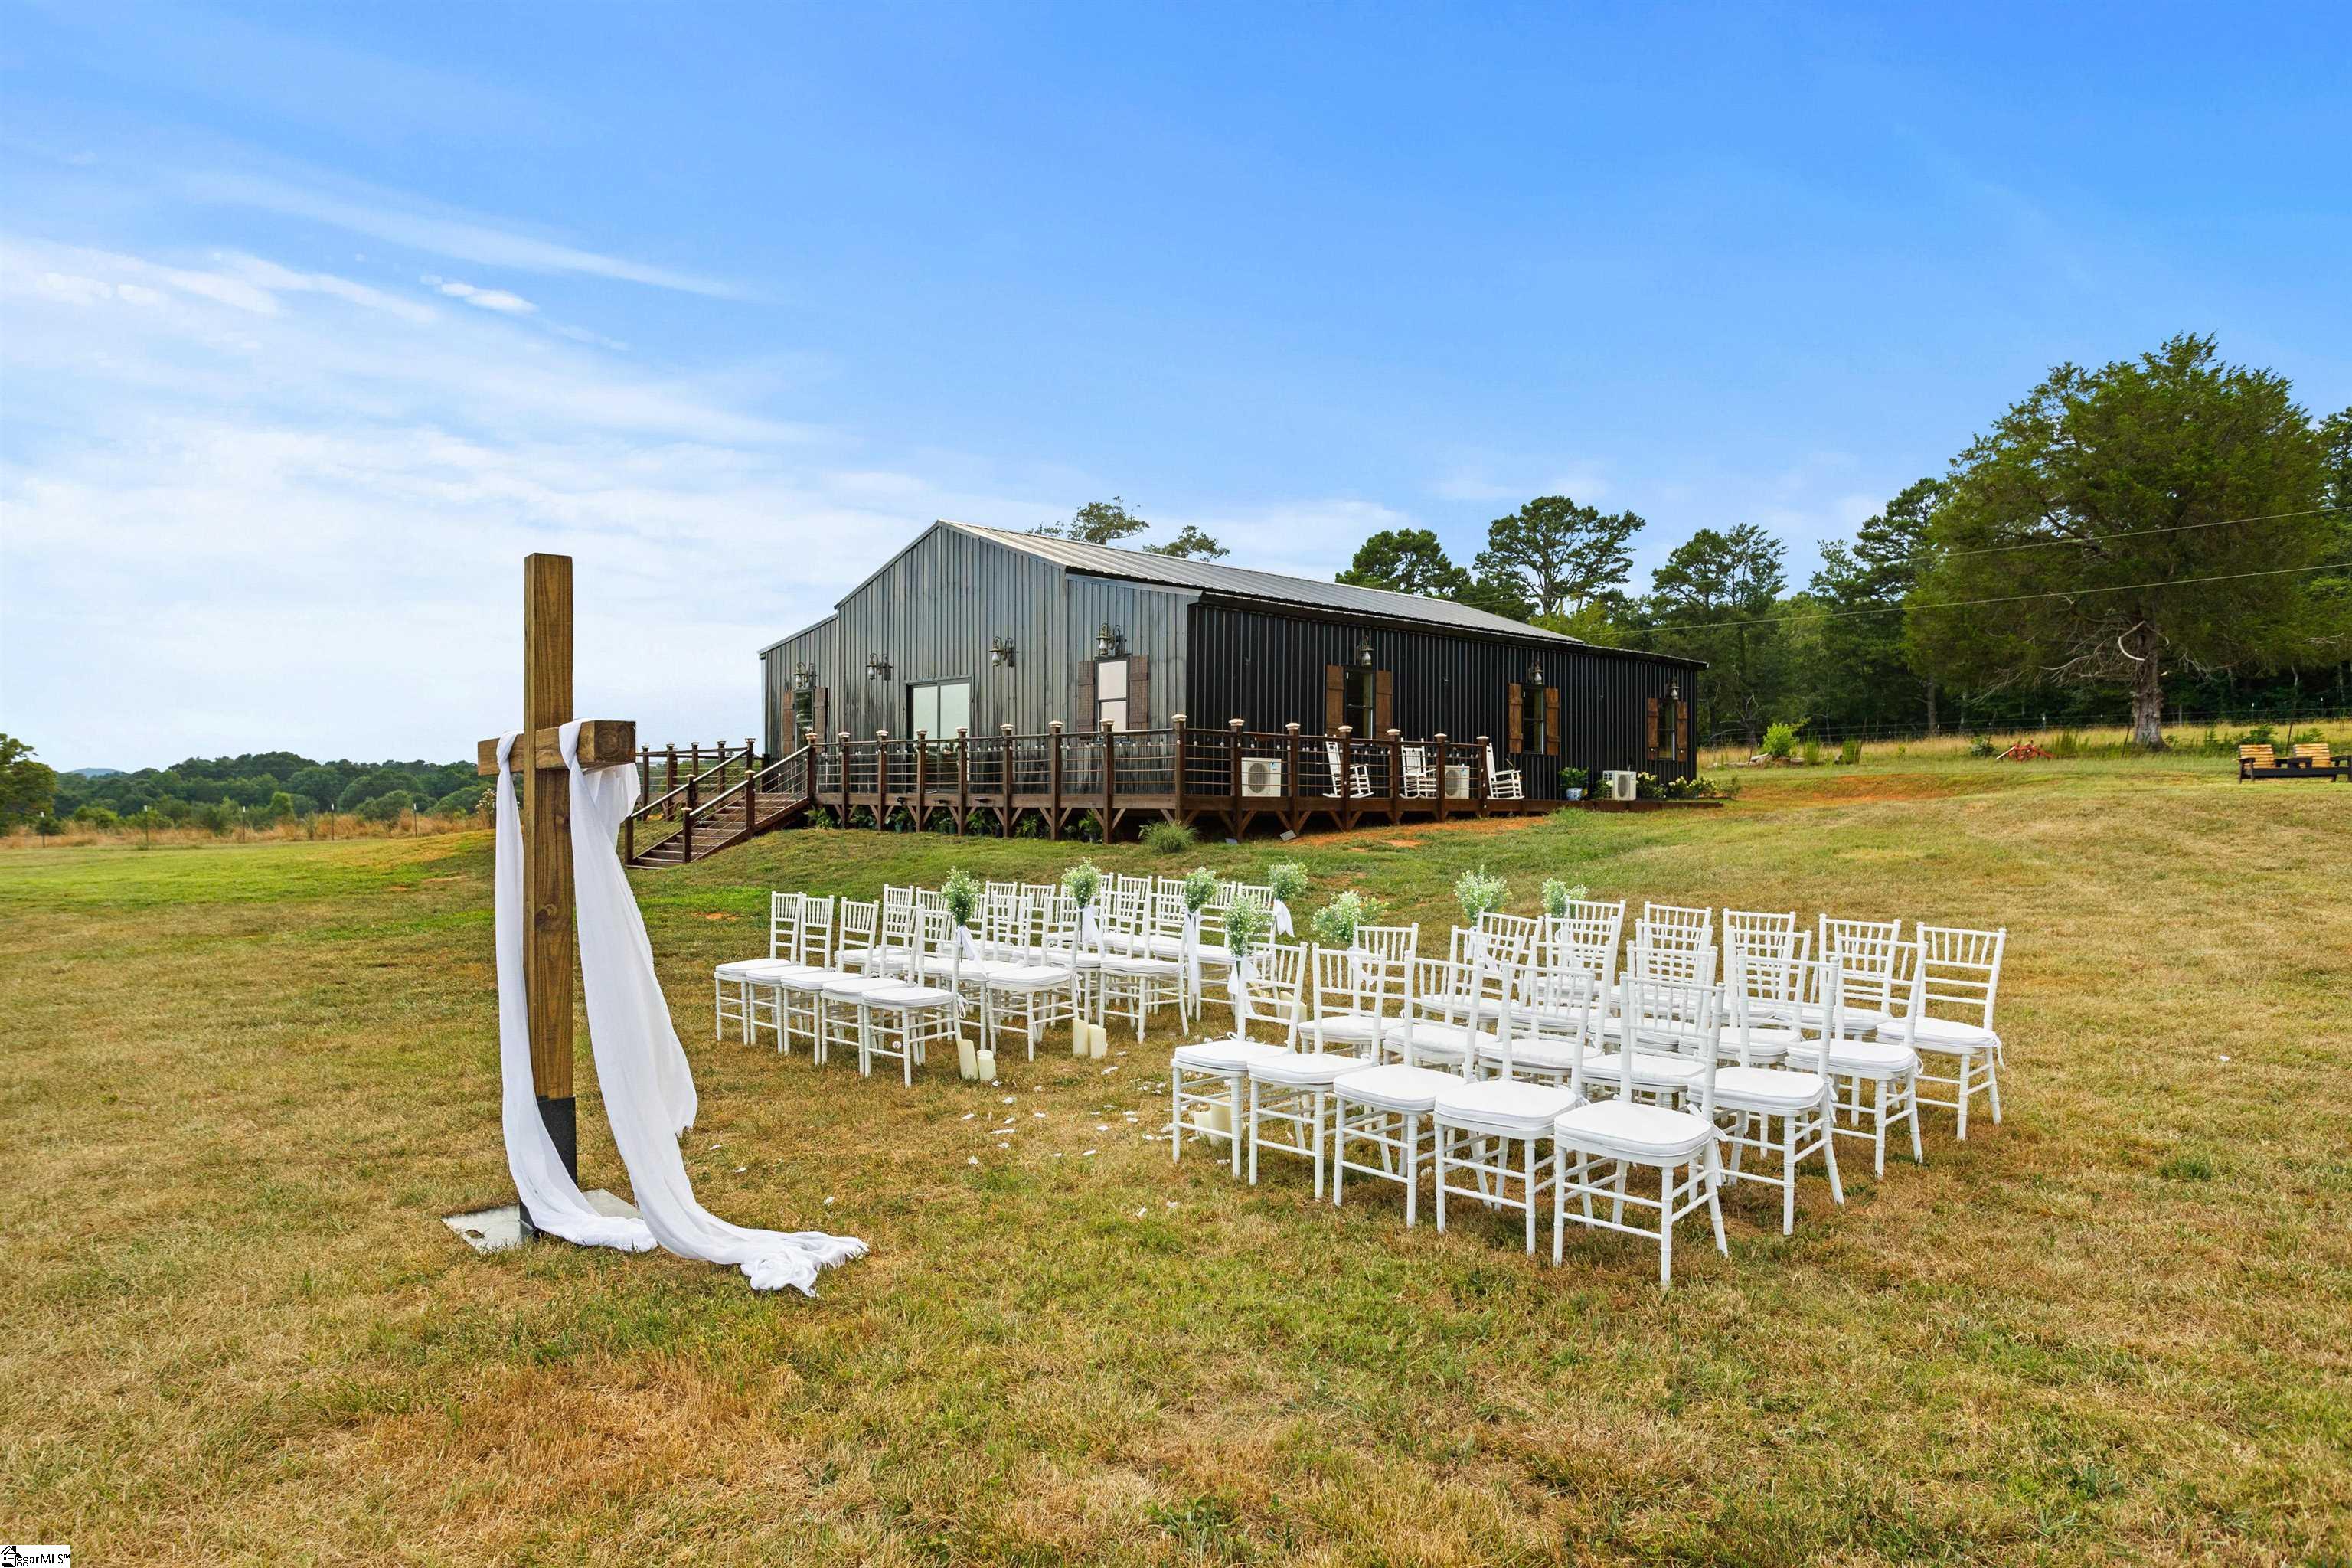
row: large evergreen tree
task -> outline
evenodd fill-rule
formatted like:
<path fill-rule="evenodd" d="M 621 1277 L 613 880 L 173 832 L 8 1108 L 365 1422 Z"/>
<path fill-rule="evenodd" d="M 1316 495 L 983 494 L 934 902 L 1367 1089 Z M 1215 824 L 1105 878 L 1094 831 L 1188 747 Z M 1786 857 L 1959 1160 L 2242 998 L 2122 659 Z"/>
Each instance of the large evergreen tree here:
<path fill-rule="evenodd" d="M 1700 529 L 1655 570 L 1645 611 L 1657 648 L 1707 661 L 1696 685 L 1701 731 L 1711 734 L 1737 723 L 1751 746 L 1759 740 L 1768 704 L 1782 676 L 1782 640 L 1774 616 L 1784 584 L 1782 543 L 1754 523 L 1742 523 L 1730 530 Z"/>
<path fill-rule="evenodd" d="M 1481 578 L 1497 584 L 1512 583 L 1533 613 L 1549 616 L 1571 615 L 1598 596 L 1623 589 L 1632 566 L 1626 542 L 1643 526 L 1643 520 L 1630 510 L 1606 514 L 1563 495 L 1532 499 L 1514 514 L 1491 521 L 1487 544 L 1474 563 Z"/>
<path fill-rule="evenodd" d="M 1812 717 L 1861 725 L 1910 721 L 1924 710 L 1931 726 L 1934 721 L 1933 686 L 1914 675 L 1907 662 L 1903 610 L 1926 563 L 1927 520 L 1944 489 L 1944 481 L 1930 478 L 1914 482 L 1858 527 L 1853 542 L 1831 542 L 1820 547 L 1823 564 L 1812 574 L 1811 587 L 1823 615 L 1809 629 L 1811 645 L 1807 652 L 1814 671 L 1807 695 Z"/>
<path fill-rule="evenodd" d="M 2221 363 L 2212 338 L 2182 334 L 2141 357 L 2091 370 L 2062 364 L 1954 460 L 1948 492 L 1935 509 L 1925 542 L 1934 559 L 1921 577 L 1906 629 L 1922 668 L 1982 687 L 2042 680 L 2121 683 L 2129 689 L 2134 741 L 2160 748 L 2166 673 L 2185 668 L 2270 668 L 2341 659 L 2347 629 L 2342 605 L 2314 583 L 2343 537 L 2326 504 L 2326 446 L 2278 374 Z"/>

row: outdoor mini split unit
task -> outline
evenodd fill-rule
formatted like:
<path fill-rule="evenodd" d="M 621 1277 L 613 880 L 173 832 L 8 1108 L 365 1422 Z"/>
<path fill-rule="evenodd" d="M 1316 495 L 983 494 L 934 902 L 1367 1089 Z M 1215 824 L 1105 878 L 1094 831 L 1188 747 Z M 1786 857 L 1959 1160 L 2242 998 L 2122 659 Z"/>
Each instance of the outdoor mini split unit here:
<path fill-rule="evenodd" d="M 1637 774 L 1633 770 L 1610 770 L 1605 774 L 1610 798 L 1618 801 L 1632 801 L 1637 798 Z"/>
<path fill-rule="evenodd" d="M 1280 797 L 1283 794 L 1283 763 L 1280 760 L 1265 758 L 1250 758 L 1243 762 L 1242 793 L 1245 797 Z"/>

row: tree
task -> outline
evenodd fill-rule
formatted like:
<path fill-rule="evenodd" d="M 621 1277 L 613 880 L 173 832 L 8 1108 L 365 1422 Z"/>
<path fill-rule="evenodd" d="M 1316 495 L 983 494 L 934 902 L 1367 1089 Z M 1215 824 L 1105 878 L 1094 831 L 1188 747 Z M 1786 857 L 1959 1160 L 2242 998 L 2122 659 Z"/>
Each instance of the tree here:
<path fill-rule="evenodd" d="M 1336 574 L 1338 583 L 1383 589 L 1433 598 L 1451 598 L 1471 584 L 1468 574 L 1452 562 L 1433 530 L 1397 529 L 1376 531 L 1359 548 L 1349 568 Z"/>
<path fill-rule="evenodd" d="M 1931 728 L 1935 721 L 1932 684 L 1919 682 L 1908 667 L 1903 612 L 1927 559 L 1927 530 L 1931 512 L 1947 488 L 1942 480 L 1927 477 L 1906 488 L 1881 510 L 1860 525 L 1852 544 L 1834 542 L 1822 545 L 1822 566 L 1812 574 L 1811 586 L 1824 613 L 1810 629 L 1815 674 L 1806 686 L 1813 715 L 1864 723 L 1907 718 L 1924 703 Z"/>
<path fill-rule="evenodd" d="M 1094 501 L 1080 507 L 1067 522 L 1042 524 L 1032 531 L 1038 535 L 1061 538 L 1104 546 L 1113 546 L 1134 535 L 1147 531 L 1151 525 L 1148 521 L 1129 512 L 1121 496 L 1115 495 L 1109 501 Z"/>
<path fill-rule="evenodd" d="M 1525 622 L 1536 612 L 1516 575 L 1486 574 L 1465 582 L 1465 585 L 1448 597 L 1460 604 L 1512 620 Z"/>
<path fill-rule="evenodd" d="M 1622 589 L 1632 568 L 1625 542 L 1644 525 L 1643 519 L 1629 510 L 1606 515 L 1558 495 L 1532 499 L 1513 515 L 1494 520 L 1489 526 L 1488 544 L 1474 563 L 1481 577 L 1515 581 L 1535 614 L 1570 614 L 1603 592 Z"/>
<path fill-rule="evenodd" d="M 1179 558 L 1221 559 L 1230 552 L 1217 540 L 1194 525 L 1186 524 L 1175 538 L 1163 543 L 1144 545 L 1145 552 Z"/>
<path fill-rule="evenodd" d="M 1756 524 L 1743 523 L 1727 531 L 1701 528 L 1656 569 L 1647 609 L 1661 650 L 1705 659 L 1708 666 L 1696 683 L 1703 731 L 1712 733 L 1729 720 L 1740 723 L 1751 748 L 1759 739 L 1768 689 L 1779 675 L 1779 628 L 1770 622 L 1784 585 L 1782 544 Z"/>
<path fill-rule="evenodd" d="M 477 814 L 490 801 L 495 787 L 475 784 L 452 790 L 435 802 L 432 810 L 436 816 L 465 816 Z"/>
<path fill-rule="evenodd" d="M 2341 531 L 2324 506 L 2327 482 L 2326 440 L 2292 400 L 2289 383 L 2272 372 L 2221 363 L 2212 338 L 2183 333 L 2151 353 L 2090 371 L 2063 363 L 1953 460 L 1949 492 L 1934 512 L 1926 541 L 1936 557 L 1921 577 L 1906 626 L 1919 668 L 1990 688 L 2039 680 L 2125 684 L 2130 694 L 2133 741 L 2159 749 L 2167 669 L 2265 669 L 2343 658 L 2347 628 L 2344 604 L 2313 581 L 2340 547 Z M 2008 602 L 1969 608 L 1936 608 L 1986 598 Z"/>
<path fill-rule="evenodd" d="M 415 795 L 407 789 L 396 789 L 368 799 L 359 805 L 356 814 L 363 820 L 383 823 L 396 822 L 404 814 L 415 810 L 417 804 Z"/>
<path fill-rule="evenodd" d="M 0 820 L 14 821 L 47 815 L 57 794 L 58 778 L 54 770 L 36 758 L 35 748 L 19 739 L 0 732 Z"/>

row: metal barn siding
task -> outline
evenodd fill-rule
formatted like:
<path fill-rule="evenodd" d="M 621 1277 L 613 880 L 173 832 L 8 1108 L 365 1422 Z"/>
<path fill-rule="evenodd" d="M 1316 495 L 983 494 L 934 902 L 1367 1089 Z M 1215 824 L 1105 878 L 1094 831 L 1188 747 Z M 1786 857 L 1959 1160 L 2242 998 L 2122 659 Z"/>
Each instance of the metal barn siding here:
<path fill-rule="evenodd" d="M 1374 668 L 1393 672 L 1393 723 L 1407 737 L 1424 738 L 1439 732 L 1468 745 L 1482 734 L 1492 737 L 1502 766 L 1521 768 L 1529 796 L 1558 799 L 1559 768 L 1658 770 L 1646 757 L 1646 703 L 1679 681 L 1689 697 L 1695 666 L 1651 656 L 1559 642 L 1465 637 L 1363 620 L 1326 620 L 1203 599 L 1192 611 L 1188 699 L 1192 723 L 1214 727 L 1238 717 L 1253 731 L 1277 731 L 1292 721 L 1310 734 L 1324 731 L 1324 667 L 1351 663 L 1359 639 L 1370 633 Z M 1509 685 L 1526 682 L 1530 664 L 1543 666 L 1547 686 L 1561 691 L 1560 755 L 1517 752 L 1507 731 Z M 1693 767 L 1687 756 L 1664 772 L 1687 775 Z"/>
<path fill-rule="evenodd" d="M 827 695 L 826 730 L 868 740 L 879 730 L 906 732 L 909 684 L 969 679 L 973 684 L 972 730 L 986 733 L 1007 722 L 1024 733 L 1044 732 L 1049 721 L 1092 723 L 1092 713 L 1073 714 L 1075 668 L 1092 656 L 1097 630 L 1106 621 L 1124 633 L 1127 652 L 1150 658 L 1150 723 L 1163 725 L 1185 679 L 1184 632 L 1192 592 L 1072 574 L 1059 564 L 954 527 L 934 526 L 843 599 L 832 616 L 761 651 L 767 749 L 777 755 L 786 749 L 793 669 L 804 662 Z M 1011 666 L 990 664 L 991 644 L 1001 637 L 1013 644 Z M 887 679 L 869 678 L 866 663 L 877 657 L 888 666 Z"/>

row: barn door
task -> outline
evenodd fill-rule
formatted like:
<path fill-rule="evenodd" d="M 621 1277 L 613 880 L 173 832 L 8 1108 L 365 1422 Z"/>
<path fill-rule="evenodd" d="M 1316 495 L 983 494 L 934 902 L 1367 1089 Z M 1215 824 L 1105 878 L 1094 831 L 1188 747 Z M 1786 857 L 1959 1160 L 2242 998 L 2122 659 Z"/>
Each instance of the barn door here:
<path fill-rule="evenodd" d="M 1645 700 L 1645 758 L 1654 763 L 1659 756 L 1660 720 L 1660 700 L 1654 696 Z"/>
<path fill-rule="evenodd" d="M 1335 664 L 1325 666 L 1324 685 L 1324 704 L 1325 733 L 1336 735 L 1346 723 L 1346 671 L 1344 667 Z"/>
<path fill-rule="evenodd" d="M 1554 686 L 1545 690 L 1545 754 L 1557 758 L 1562 754 L 1561 729 L 1562 696 L 1559 687 Z"/>
<path fill-rule="evenodd" d="M 1506 733 L 1497 748 L 1499 752 L 1515 752 L 1520 750 L 1523 736 L 1524 694 L 1522 685 L 1511 682 L 1507 689 L 1507 720 Z"/>
<path fill-rule="evenodd" d="M 1385 738 L 1389 731 L 1395 728 L 1393 671 L 1384 668 L 1376 671 L 1374 723 L 1380 738 Z"/>

